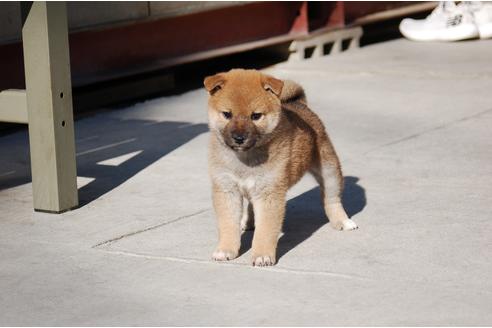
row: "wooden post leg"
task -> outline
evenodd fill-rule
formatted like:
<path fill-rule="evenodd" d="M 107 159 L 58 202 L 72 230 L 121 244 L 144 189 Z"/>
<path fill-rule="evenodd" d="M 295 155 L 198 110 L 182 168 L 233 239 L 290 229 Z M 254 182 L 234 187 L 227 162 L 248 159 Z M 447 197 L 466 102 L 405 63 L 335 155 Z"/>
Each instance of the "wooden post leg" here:
<path fill-rule="evenodd" d="M 335 40 L 330 51 L 330 55 L 337 54 L 341 52 L 342 50 L 342 40 L 340 39 L 336 39 L 338 40 Z"/>
<path fill-rule="evenodd" d="M 22 31 L 27 98 L 29 134 L 34 210 L 59 213 L 78 206 L 73 113 L 72 106 L 72 95 L 69 54 L 66 6 L 65 2 L 36 2 L 21 2 L 23 23 Z"/>

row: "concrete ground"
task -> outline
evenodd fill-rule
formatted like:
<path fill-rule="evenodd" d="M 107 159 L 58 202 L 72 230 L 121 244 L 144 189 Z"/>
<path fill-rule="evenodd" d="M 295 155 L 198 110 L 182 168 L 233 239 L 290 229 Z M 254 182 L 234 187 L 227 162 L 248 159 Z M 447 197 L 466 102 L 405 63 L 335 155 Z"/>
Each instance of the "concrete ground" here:
<path fill-rule="evenodd" d="M 402 39 L 370 46 L 338 56 L 277 65 L 267 71 L 280 77 L 292 79 L 304 84 L 311 107 L 322 117 L 339 154 L 346 178 L 345 207 L 361 229 L 343 233 L 330 228 L 320 205 L 319 191 L 312 178 L 307 177 L 291 190 L 283 236 L 279 242 L 279 264 L 271 268 L 254 268 L 248 265 L 251 233 L 243 235 L 243 255 L 229 263 L 216 263 L 209 260 L 216 241 L 215 219 L 211 205 L 207 163 L 206 93 L 200 89 L 182 95 L 151 100 L 126 109 L 104 112 L 75 122 L 81 208 L 59 215 L 32 212 L 27 133 L 23 131 L 0 138 L 0 325 L 412 325 L 492 325 L 492 218 L 492 40 L 451 43 L 413 43 Z"/>

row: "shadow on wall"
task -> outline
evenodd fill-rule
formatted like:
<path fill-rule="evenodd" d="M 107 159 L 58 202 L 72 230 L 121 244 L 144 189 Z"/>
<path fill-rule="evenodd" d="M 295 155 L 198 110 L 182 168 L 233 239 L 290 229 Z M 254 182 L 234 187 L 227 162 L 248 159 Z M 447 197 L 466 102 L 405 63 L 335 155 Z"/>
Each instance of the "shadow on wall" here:
<path fill-rule="evenodd" d="M 325 214 L 322 203 L 319 186 L 312 189 L 288 201 L 286 209 L 286 215 L 283 227 L 283 235 L 279 240 L 277 252 L 277 259 L 279 259 L 290 251 L 313 235 L 316 231 L 329 222 Z M 345 187 L 344 185 L 343 201 L 344 207 L 349 217 L 351 217 L 362 211 L 366 205 L 366 195 L 365 190 L 362 186 L 358 185 L 359 178 L 350 176 L 344 178 Z M 254 231 L 245 231 L 242 236 L 240 254 L 242 254 L 251 247 L 252 240 Z"/>
<path fill-rule="evenodd" d="M 77 176 L 91 179 L 91 181 L 79 189 L 79 207 L 84 206 L 115 188 L 167 154 L 208 130 L 207 124 L 192 124 L 184 122 L 160 122 L 140 120 L 121 120 L 96 116 L 96 117 L 78 122 L 76 128 Z M 31 182 L 27 131 L 24 131 L 22 139 L 16 134 L 7 137 L 16 140 L 14 145 L 4 154 L 6 147 L 0 147 L 0 158 L 8 159 L 0 162 L 0 190 Z M 3 140 L 10 145 L 9 140 Z"/>

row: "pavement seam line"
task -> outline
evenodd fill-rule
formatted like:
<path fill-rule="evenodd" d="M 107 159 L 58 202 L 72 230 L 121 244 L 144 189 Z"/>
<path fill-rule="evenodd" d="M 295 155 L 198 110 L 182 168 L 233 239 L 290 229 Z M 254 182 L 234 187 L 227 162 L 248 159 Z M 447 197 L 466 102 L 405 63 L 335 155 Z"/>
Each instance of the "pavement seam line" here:
<path fill-rule="evenodd" d="M 113 143 L 99 147 L 94 148 L 84 151 L 77 153 L 76 152 L 76 156 L 86 155 L 87 154 L 96 152 L 102 150 L 118 146 L 124 144 L 132 142 L 138 139 L 136 138 L 129 138 L 131 139 L 124 140 L 119 142 Z"/>
<path fill-rule="evenodd" d="M 220 265 L 230 267 L 241 267 L 253 270 L 263 270 L 272 272 L 296 274 L 297 275 L 311 275 L 335 277 L 339 278 L 360 280 L 363 281 L 368 281 L 373 280 L 368 278 L 355 275 L 325 271 L 305 270 L 299 270 L 286 267 L 279 267 L 275 266 L 271 267 L 253 267 L 252 265 L 244 263 L 224 262 L 218 262 L 210 260 L 200 260 L 196 259 L 167 256 L 160 256 L 136 253 L 124 251 L 102 250 L 106 253 L 116 255 L 122 255 L 132 257 L 142 258 L 152 260 L 164 260 L 183 263 L 192 264 Z"/>
<path fill-rule="evenodd" d="M 206 208 L 208 209 L 203 209 L 193 213 L 179 217 L 170 221 L 168 221 L 155 225 L 142 229 L 121 235 L 117 237 L 101 242 L 91 247 L 92 248 L 97 248 L 101 246 L 111 244 L 124 238 L 152 230 L 174 223 L 183 219 L 189 218 L 200 214 L 210 210 L 210 209 Z"/>
<path fill-rule="evenodd" d="M 285 267 L 274 266 L 266 267 L 254 267 L 251 265 L 246 263 L 230 262 L 218 262 L 211 260 L 203 260 L 188 258 L 184 258 L 168 256 L 158 256 L 154 255 L 122 251 L 106 250 L 102 249 L 101 251 L 111 255 L 120 255 L 151 260 L 164 260 L 181 263 L 190 264 L 203 264 L 213 266 L 221 266 L 229 268 L 243 268 L 257 272 L 260 271 L 266 272 L 283 273 L 298 275 L 313 276 L 321 276 L 335 278 L 340 278 L 360 281 L 371 282 L 378 281 L 378 279 L 356 275 L 326 271 L 306 270 L 302 270 Z M 399 279 L 400 282 L 421 284 L 426 282 L 425 281 L 419 280 Z M 434 282 L 430 281 L 431 286 L 435 286 Z M 453 285 L 448 288 L 457 288 Z"/>

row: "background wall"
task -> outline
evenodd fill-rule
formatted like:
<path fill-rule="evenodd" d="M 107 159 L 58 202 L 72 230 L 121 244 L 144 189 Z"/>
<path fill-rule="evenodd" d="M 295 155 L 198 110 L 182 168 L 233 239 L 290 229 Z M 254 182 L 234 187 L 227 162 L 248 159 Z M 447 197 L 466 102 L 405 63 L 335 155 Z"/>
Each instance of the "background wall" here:
<path fill-rule="evenodd" d="M 149 19 L 155 19 L 180 16 L 214 9 L 247 4 L 249 2 L 233 1 L 213 1 L 207 2 L 203 1 L 189 2 L 178 1 L 160 2 L 139 2 L 135 1 L 124 2 L 96 1 L 83 2 L 75 1 L 67 3 L 67 11 L 69 27 L 71 31 L 75 31 L 90 28 L 104 27 L 121 23 L 129 23 Z M 20 16 L 20 6 L 19 2 L 0 2 L 0 43 L 6 43 L 20 40 L 21 23 Z"/>

